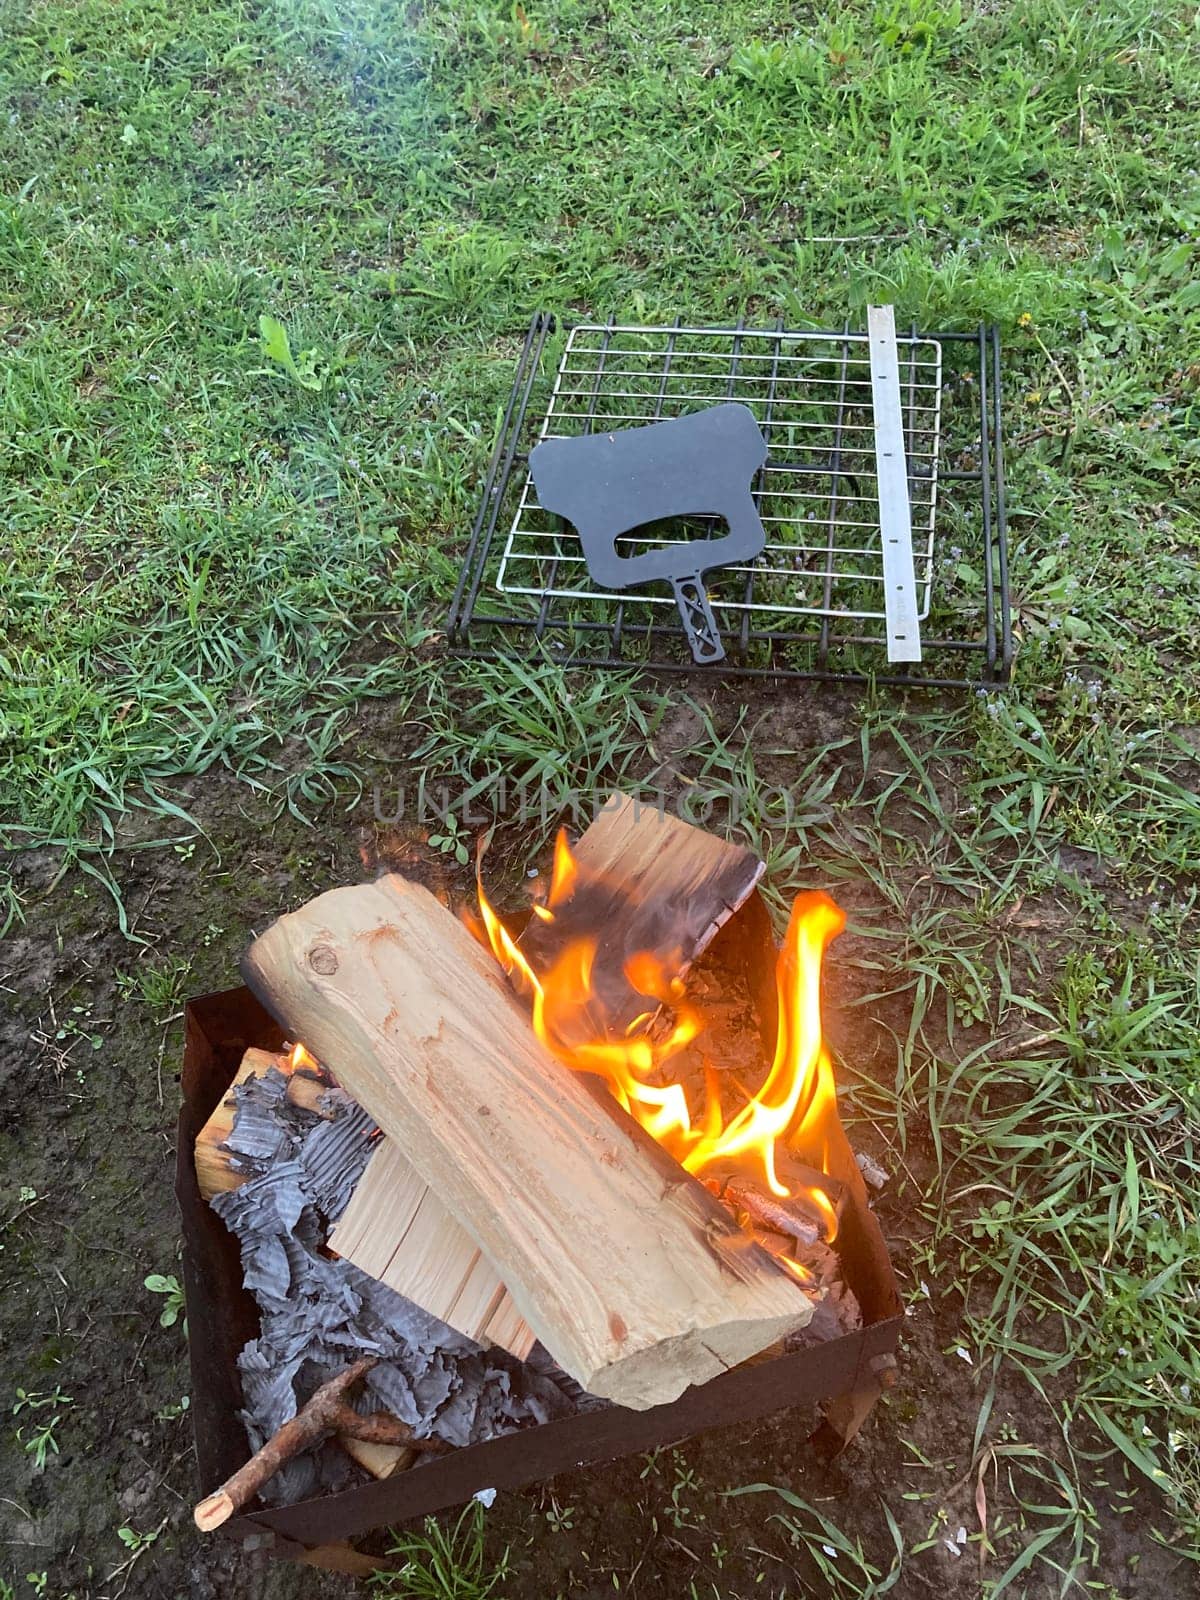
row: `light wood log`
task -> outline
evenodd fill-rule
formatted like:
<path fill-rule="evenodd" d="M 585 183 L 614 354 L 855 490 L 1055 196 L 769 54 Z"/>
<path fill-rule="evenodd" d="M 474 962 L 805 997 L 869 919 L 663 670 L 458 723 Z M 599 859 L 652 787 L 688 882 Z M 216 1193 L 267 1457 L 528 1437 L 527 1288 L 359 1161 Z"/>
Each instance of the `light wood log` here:
<path fill-rule="evenodd" d="M 331 891 L 276 923 L 252 945 L 243 962 L 243 976 L 262 1002 L 336 1072 L 337 1078 L 397 1144 L 499 1272 L 522 1315 L 555 1359 L 589 1391 L 639 1409 L 661 1403 L 737 1364 L 810 1319 L 810 1302 L 766 1253 L 750 1242 L 718 1202 L 621 1113 L 612 1100 L 556 1061 L 536 1038 L 495 961 L 427 891 L 394 875 L 368 885 Z"/>
<path fill-rule="evenodd" d="M 336 1442 L 356 1463 L 376 1479 L 386 1479 L 405 1471 L 416 1458 L 417 1453 L 409 1446 L 358 1439 L 346 1433 L 338 1433 Z"/>
<path fill-rule="evenodd" d="M 581 837 L 573 853 L 577 874 L 572 891 L 547 922 L 532 917 L 518 944 L 536 971 L 545 971 L 566 945 L 577 938 L 596 942 L 592 981 L 611 1032 L 618 1034 L 647 1010 L 647 999 L 632 988 L 623 968 L 633 952 L 648 952 L 670 976 L 682 976 L 723 925 L 749 897 L 764 872 L 764 864 L 753 852 L 684 822 L 655 805 L 614 792 Z"/>
<path fill-rule="evenodd" d="M 621 1032 L 648 1007 L 647 997 L 632 989 L 623 967 L 632 950 L 649 949 L 668 978 L 681 977 L 732 913 L 747 900 L 762 873 L 764 865 L 748 849 L 719 839 L 628 796 L 613 793 L 575 847 L 576 876 L 571 891 L 548 923 L 532 917 L 519 943 L 540 972 L 548 969 L 571 940 L 585 936 L 598 941 L 592 975 L 612 1032 Z M 391 1141 L 381 1141 L 329 1240 L 330 1248 L 471 1339 L 499 1345 L 524 1361 L 536 1340 L 493 1267 Z"/>
<path fill-rule="evenodd" d="M 517 1310 L 495 1269 L 405 1157 L 394 1139 L 384 1139 L 371 1157 L 349 1203 L 328 1238 L 330 1249 L 466 1336 L 485 1344 L 497 1344 L 524 1361 L 537 1339 Z"/>

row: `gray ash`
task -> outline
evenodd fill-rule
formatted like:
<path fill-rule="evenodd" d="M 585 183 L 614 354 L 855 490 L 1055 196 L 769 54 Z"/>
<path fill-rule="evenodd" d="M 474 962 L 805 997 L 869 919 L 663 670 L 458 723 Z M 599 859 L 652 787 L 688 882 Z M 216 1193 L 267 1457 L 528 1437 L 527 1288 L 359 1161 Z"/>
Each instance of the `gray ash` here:
<path fill-rule="evenodd" d="M 337 1089 L 325 1099 L 333 1121 L 293 1105 L 287 1098 L 287 1078 L 275 1069 L 236 1086 L 236 1120 L 226 1145 L 245 1180 L 237 1189 L 217 1194 L 210 1203 L 241 1245 L 245 1282 L 261 1309 L 261 1330 L 238 1357 L 245 1407 L 239 1414 L 255 1451 L 294 1415 L 320 1385 L 363 1355 L 380 1356 L 355 1404 L 362 1413 L 385 1409 L 411 1425 L 417 1437 L 435 1437 L 460 1447 L 572 1413 L 595 1401 L 581 1393 L 540 1348 L 523 1364 L 499 1349 L 481 1347 L 349 1263 L 322 1253 L 328 1230 L 348 1202 L 380 1134 L 368 1115 Z M 328 1442 L 291 1462 L 266 1484 L 261 1496 L 271 1504 L 285 1504 L 361 1482 L 363 1474 L 335 1444 Z"/>

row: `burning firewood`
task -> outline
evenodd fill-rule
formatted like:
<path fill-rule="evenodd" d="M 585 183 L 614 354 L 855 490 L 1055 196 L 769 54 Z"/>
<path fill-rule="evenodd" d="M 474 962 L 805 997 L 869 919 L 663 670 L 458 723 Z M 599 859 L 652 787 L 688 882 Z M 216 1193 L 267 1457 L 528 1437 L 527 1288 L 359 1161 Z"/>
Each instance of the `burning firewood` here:
<path fill-rule="evenodd" d="M 814 1317 L 803 1330 L 782 1342 L 785 1348 L 808 1347 L 856 1330 L 862 1325 L 862 1312 L 856 1297 L 845 1279 L 840 1258 L 835 1249 L 822 1239 L 807 1244 L 790 1234 L 779 1233 L 760 1225 L 752 1225 L 751 1230 L 755 1241 L 782 1262 L 797 1278 L 814 1301 Z"/>
<path fill-rule="evenodd" d="M 809 1320 L 813 1309 L 800 1288 L 739 1230 L 722 1206 L 579 1075 L 564 1069 L 534 1035 L 500 970 L 454 917 L 418 886 L 392 876 L 370 885 L 332 891 L 277 923 L 252 945 L 243 965 L 248 983 L 294 1036 L 302 1037 L 406 1154 L 493 1263 L 545 1348 L 590 1392 L 639 1408 L 662 1402 L 738 1363 Z"/>
<path fill-rule="evenodd" d="M 861 1311 L 843 1276 L 840 1259 L 833 1246 L 849 1196 L 845 1185 L 831 1176 L 796 1162 L 787 1151 L 778 1151 L 776 1157 L 790 1191 L 787 1196 L 776 1196 L 743 1172 L 711 1172 L 705 1176 L 706 1186 L 723 1200 L 751 1236 L 791 1270 L 818 1303 L 814 1318 L 800 1337 L 803 1342 L 815 1342 L 849 1332 L 861 1326 Z"/>
<path fill-rule="evenodd" d="M 203 1532 L 213 1531 L 242 1509 L 287 1462 L 331 1434 L 341 1433 L 372 1444 L 402 1446 L 412 1450 L 441 1451 L 446 1448 L 439 1440 L 414 1438 L 412 1428 L 393 1416 L 378 1414 L 360 1416 L 349 1403 L 349 1395 L 376 1363 L 376 1357 L 364 1357 L 325 1383 L 298 1413 L 278 1430 L 246 1464 L 194 1508 L 194 1523 Z"/>
<path fill-rule="evenodd" d="M 763 864 L 748 849 L 717 838 L 624 795 L 613 794 L 571 852 L 560 834 L 550 885 L 518 942 L 521 951 L 543 971 L 590 930 L 601 930 L 591 977 L 604 1028 L 619 1034 L 647 1012 L 648 999 L 633 986 L 624 964 L 631 954 L 652 958 L 666 983 L 679 979 L 737 908 L 743 905 L 763 872 Z M 470 1338 L 499 1345 L 523 1361 L 536 1341 L 495 1269 L 392 1140 L 384 1140 L 372 1159 L 330 1237 L 330 1248 Z"/>
<path fill-rule="evenodd" d="M 745 847 L 730 843 L 619 792 L 611 796 L 571 853 L 560 834 L 549 892 L 518 941 L 522 953 L 535 969 L 545 972 L 578 940 L 595 944 L 591 975 L 595 1004 L 608 1031 L 621 1033 L 647 1011 L 647 998 L 631 984 L 626 961 L 635 954 L 641 963 L 649 959 L 669 981 L 682 977 L 724 924 L 751 896 L 765 869 L 762 861 Z"/>
<path fill-rule="evenodd" d="M 803 1245 L 834 1241 L 847 1196 L 845 1186 L 832 1176 L 794 1160 L 786 1150 L 776 1150 L 776 1166 L 789 1192 L 784 1197 L 774 1193 L 744 1171 L 730 1169 L 723 1164 L 706 1169 L 705 1180 L 710 1190 L 732 1207 L 746 1213 L 755 1224 L 794 1238 Z"/>
<path fill-rule="evenodd" d="M 791 1199 L 784 1200 L 771 1195 L 750 1180 L 742 1178 L 730 1178 L 725 1180 L 709 1180 L 708 1185 L 719 1197 L 735 1208 L 746 1212 L 754 1222 L 806 1245 L 813 1245 L 826 1237 L 818 1217 L 811 1211 Z"/>

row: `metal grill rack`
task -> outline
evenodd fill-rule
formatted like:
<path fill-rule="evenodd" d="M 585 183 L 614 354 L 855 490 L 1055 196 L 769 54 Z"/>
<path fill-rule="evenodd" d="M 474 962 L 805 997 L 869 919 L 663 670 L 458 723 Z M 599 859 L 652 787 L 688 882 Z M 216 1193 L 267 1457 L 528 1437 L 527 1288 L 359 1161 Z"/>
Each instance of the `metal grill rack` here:
<path fill-rule="evenodd" d="M 754 563 L 712 571 L 706 584 L 729 655 L 718 671 L 781 677 L 822 677 L 955 686 L 1006 680 L 1011 661 L 997 334 L 985 328 L 970 334 L 904 334 L 895 339 L 922 661 L 912 666 L 890 662 L 871 356 L 866 333 L 585 324 L 560 332 L 551 316 L 540 312 L 530 325 L 452 606 L 448 640 L 457 653 L 503 655 L 540 649 L 578 664 L 693 668 L 668 585 L 607 592 L 592 582 L 574 529 L 540 507 L 526 465 L 529 449 L 542 438 L 633 427 L 733 399 L 751 407 L 770 452 L 752 490 L 767 536 L 766 550 Z M 712 536 L 712 518 L 690 518 L 639 529 L 616 543 L 622 556 L 679 539 Z"/>

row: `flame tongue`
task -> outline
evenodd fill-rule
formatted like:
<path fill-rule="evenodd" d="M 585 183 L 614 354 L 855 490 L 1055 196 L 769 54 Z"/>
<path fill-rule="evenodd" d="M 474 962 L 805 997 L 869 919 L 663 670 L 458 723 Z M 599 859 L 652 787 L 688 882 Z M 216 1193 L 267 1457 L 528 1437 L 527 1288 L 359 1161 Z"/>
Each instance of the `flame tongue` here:
<path fill-rule="evenodd" d="M 595 939 L 570 940 L 545 972 L 536 973 L 492 909 L 477 875 L 478 899 L 488 944 L 513 983 L 531 999 L 533 1029 L 549 1049 L 569 1067 L 602 1075 L 618 1102 L 693 1174 L 714 1164 L 736 1162 L 782 1199 L 791 1194 L 777 1172 L 778 1147 L 798 1149 L 812 1166 L 827 1167 L 830 1130 L 838 1120 L 831 1058 L 822 1038 L 819 981 L 825 950 L 845 925 L 845 913 L 825 894 L 811 891 L 796 898 L 777 967 L 779 1023 L 773 1062 L 763 1084 L 726 1118 L 723 1109 L 719 1074 L 707 1069 L 704 1112 L 694 1124 L 684 1088 L 672 1071 L 672 1061 L 696 1039 L 703 1049 L 704 1019 L 687 1000 L 682 986 L 651 952 L 636 952 L 625 961 L 624 974 L 634 991 L 652 1002 L 626 1033 L 612 1034 L 592 982 L 597 946 Z M 547 901 L 533 910 L 546 923 L 581 883 L 581 869 L 560 832 Z M 826 1238 L 834 1237 L 837 1219 L 825 1193 L 806 1188 L 806 1200 L 826 1218 Z M 634 1031 L 662 1006 L 672 1019 L 663 1032 Z"/>
<path fill-rule="evenodd" d="M 826 1128 L 837 1113 L 831 1060 L 823 1042 L 820 1008 L 820 975 L 825 948 L 845 925 L 844 912 L 825 894 L 813 891 L 796 897 L 777 969 L 779 1023 L 773 1064 L 763 1086 L 715 1137 L 701 1138 L 682 1158 L 685 1168 L 695 1173 L 715 1160 L 747 1155 L 760 1164 L 769 1190 L 781 1198 L 790 1194 L 776 1173 L 775 1144 L 816 1146 L 812 1164 L 824 1168 L 828 1153 Z"/>
<path fill-rule="evenodd" d="M 319 1073 L 321 1069 L 317 1061 L 302 1043 L 298 1042 L 292 1046 L 289 1058 L 289 1066 L 294 1071 L 300 1070 Z"/>

